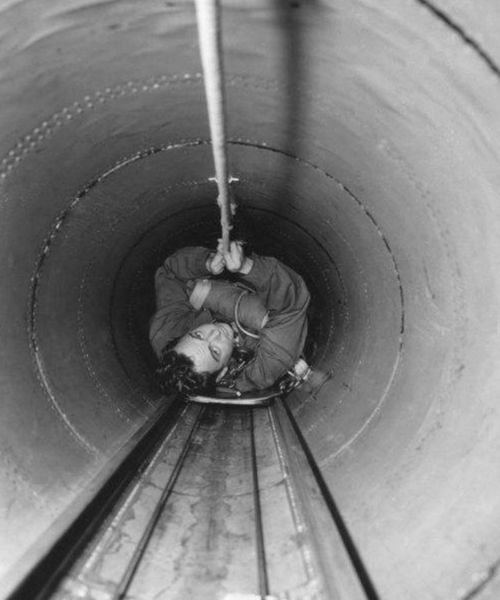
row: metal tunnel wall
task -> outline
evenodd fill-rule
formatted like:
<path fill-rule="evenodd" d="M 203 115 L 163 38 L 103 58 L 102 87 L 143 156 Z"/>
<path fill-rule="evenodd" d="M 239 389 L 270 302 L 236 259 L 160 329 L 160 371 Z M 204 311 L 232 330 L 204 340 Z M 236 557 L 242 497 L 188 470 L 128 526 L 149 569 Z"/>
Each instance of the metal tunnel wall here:
<path fill-rule="evenodd" d="M 313 296 L 308 354 L 316 372 L 310 384 L 288 400 L 383 600 L 494 598 L 498 595 L 500 480 L 499 338 L 500 154 L 500 78 L 499 7 L 491 0 L 484 2 L 437 0 L 295 0 L 291 2 L 226 0 L 224 16 L 231 169 L 246 234 L 260 252 L 278 255 L 305 276 Z M 1 479 L 0 575 L 9 578 L 70 505 L 162 400 L 152 381 L 154 363 L 145 337 L 153 303 L 152 273 L 168 251 L 188 243 L 214 243 L 218 228 L 208 130 L 192 3 L 184 1 L 3 0 L 0 23 L 1 347 L 0 463 Z"/>

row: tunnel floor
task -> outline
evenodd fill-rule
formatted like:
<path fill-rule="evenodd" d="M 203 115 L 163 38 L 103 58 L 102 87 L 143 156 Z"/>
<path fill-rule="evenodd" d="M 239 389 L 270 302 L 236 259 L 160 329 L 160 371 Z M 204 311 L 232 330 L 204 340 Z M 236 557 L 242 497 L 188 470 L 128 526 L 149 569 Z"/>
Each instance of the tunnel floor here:
<path fill-rule="evenodd" d="M 39 579 L 32 577 L 12 596 L 13 600 L 40 597 L 56 600 L 68 600 L 72 598 L 165 600 L 210 598 L 224 600 L 260 598 L 321 598 L 378 599 L 365 571 L 360 570 L 359 555 L 354 555 L 339 515 L 332 515 L 324 485 L 314 472 L 280 398 L 266 408 L 200 406 L 192 402 L 179 407 L 178 418 L 159 439 L 150 457 L 103 516 L 85 516 L 87 530 L 84 544 L 77 534 L 66 535 L 69 553 L 49 560 L 40 570 Z"/>

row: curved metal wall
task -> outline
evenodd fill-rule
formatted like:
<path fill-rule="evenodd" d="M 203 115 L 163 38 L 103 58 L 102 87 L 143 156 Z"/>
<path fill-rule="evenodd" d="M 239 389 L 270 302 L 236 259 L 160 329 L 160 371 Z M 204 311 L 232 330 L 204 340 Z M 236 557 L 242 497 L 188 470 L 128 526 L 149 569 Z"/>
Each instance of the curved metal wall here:
<path fill-rule="evenodd" d="M 500 14 L 494 2 L 486 2 L 480 15 L 471 2 L 340 0 L 279 3 L 230 0 L 224 7 L 231 171 L 239 179 L 234 188 L 258 250 L 279 255 L 305 275 L 313 293 L 312 334 L 307 347 L 317 372 L 313 382 L 289 400 L 383 599 L 493 597 L 500 545 L 498 532 L 499 488 L 498 330 L 499 168 L 500 50 L 496 35 Z M 208 131 L 192 4 L 185 2 L 104 2 L 22 0 L 3 3 L 0 29 L 1 143 L 1 403 L 2 532 L 0 546 L 1 572 L 8 573 L 161 400 L 151 381 L 153 361 L 144 335 L 152 308 L 152 273 L 167 251 L 185 243 L 212 243 L 217 233 Z"/>

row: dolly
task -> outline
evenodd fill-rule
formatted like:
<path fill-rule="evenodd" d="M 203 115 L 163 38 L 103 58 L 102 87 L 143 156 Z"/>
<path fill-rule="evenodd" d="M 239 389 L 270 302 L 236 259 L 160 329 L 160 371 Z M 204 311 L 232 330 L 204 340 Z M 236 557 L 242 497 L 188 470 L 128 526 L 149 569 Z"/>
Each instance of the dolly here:
<path fill-rule="evenodd" d="M 303 358 L 300 358 L 290 370 L 279 380 L 274 385 L 262 390 L 253 390 L 246 392 L 242 392 L 229 388 L 217 387 L 215 396 L 201 395 L 192 395 L 188 397 L 188 401 L 203 404 L 214 404 L 246 406 L 269 406 L 273 399 L 287 394 L 304 382 L 308 380 L 312 372 L 311 368 Z"/>

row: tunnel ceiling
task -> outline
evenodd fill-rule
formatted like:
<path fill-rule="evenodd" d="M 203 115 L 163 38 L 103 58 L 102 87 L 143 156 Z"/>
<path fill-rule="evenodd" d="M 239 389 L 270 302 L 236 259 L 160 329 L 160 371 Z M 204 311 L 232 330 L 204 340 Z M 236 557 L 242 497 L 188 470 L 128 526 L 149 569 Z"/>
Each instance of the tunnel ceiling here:
<path fill-rule="evenodd" d="M 498 356 L 499 144 L 500 44 L 496 35 L 500 13 L 492 0 L 479 13 L 472 2 L 321 1 L 278 3 L 224 2 L 230 165 L 245 232 L 258 251 L 279 256 L 305 276 L 313 295 L 308 353 L 316 371 L 312 382 L 288 400 L 384 598 L 465 598 L 473 588 L 492 579 L 500 547 L 491 519 L 498 513 Z M 0 28 L 1 156 L 2 380 L 4 395 L 0 425 L 4 475 L 2 540 L 9 540 L 22 527 L 24 545 L 0 544 L 0 571 L 15 572 L 16 562 L 162 400 L 150 376 L 155 365 L 145 337 L 152 306 L 152 274 L 167 252 L 186 243 L 215 243 L 218 229 L 208 129 L 192 4 L 185 2 L 57 2 L 24 1 L 4 3 Z"/>

